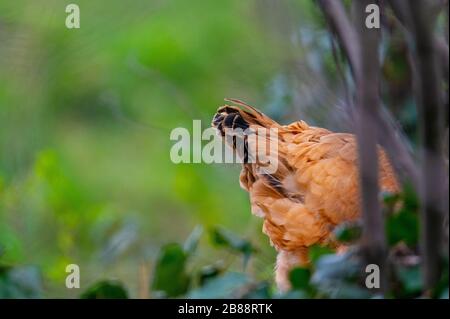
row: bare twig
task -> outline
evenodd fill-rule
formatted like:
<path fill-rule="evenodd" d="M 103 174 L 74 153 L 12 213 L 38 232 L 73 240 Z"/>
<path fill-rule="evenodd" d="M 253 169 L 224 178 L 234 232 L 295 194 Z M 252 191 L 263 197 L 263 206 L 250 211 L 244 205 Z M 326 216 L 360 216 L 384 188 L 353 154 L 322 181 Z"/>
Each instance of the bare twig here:
<path fill-rule="evenodd" d="M 348 18 L 344 7 L 340 1 L 332 0 L 319 0 L 319 4 L 327 19 L 327 21 L 339 40 L 338 42 L 341 48 L 347 57 L 354 75 L 360 73 L 359 66 L 360 68 L 360 52 L 359 43 L 357 40 L 357 35 L 349 19 Z"/>
<path fill-rule="evenodd" d="M 403 134 L 400 128 L 396 126 L 390 115 L 387 111 L 381 113 L 378 122 L 380 126 L 378 133 L 378 142 L 385 148 L 394 167 L 399 177 L 403 183 L 411 183 L 417 191 L 418 185 L 419 175 L 417 166 L 410 151 L 408 149 L 402 139 Z M 337 40 L 341 48 L 348 60 L 352 69 L 352 72 L 356 82 L 356 74 L 361 74 L 360 66 L 361 62 L 360 45 L 357 34 L 341 2 L 336 0 L 320 0 L 319 3 L 328 23 L 336 35 Z"/>
<path fill-rule="evenodd" d="M 411 29 L 415 44 L 415 56 L 419 78 L 418 106 L 420 122 L 421 148 L 422 153 L 421 164 L 421 192 L 422 241 L 423 269 L 424 273 L 425 287 L 429 289 L 433 288 L 440 278 L 440 256 L 442 244 L 443 225 L 445 209 L 448 215 L 448 207 L 445 207 L 445 179 L 446 174 L 443 156 L 443 144 L 441 140 L 444 136 L 444 123 L 440 84 L 440 76 L 436 57 L 437 52 L 433 34 L 434 19 L 431 14 L 431 8 L 422 0 L 417 0 L 410 6 L 411 18 L 413 23 Z"/>
<path fill-rule="evenodd" d="M 408 32 L 409 33 L 413 33 L 414 23 L 413 18 L 409 9 L 409 4 L 407 1 L 397 0 L 390 0 L 389 2 L 392 9 L 394 13 L 397 18 Z M 439 37 L 432 32 L 430 35 L 435 47 L 439 63 L 442 69 L 442 76 L 447 79 L 449 75 L 449 47 L 444 37 Z M 437 8 L 443 9 L 448 8 L 448 2 L 446 6 L 441 5 Z M 431 7 L 429 11 L 433 11 Z M 434 11 L 437 11 L 435 7 Z"/>
<path fill-rule="evenodd" d="M 380 98 L 379 89 L 380 71 L 378 51 L 380 33 L 378 28 L 368 29 L 365 25 L 365 8 L 374 0 L 362 0 L 355 2 L 355 27 L 357 31 L 360 48 L 360 67 L 357 68 L 356 79 L 357 91 L 356 96 L 357 116 L 357 135 L 359 155 L 359 168 L 361 185 L 363 226 L 364 232 L 363 243 L 366 260 L 368 264 L 377 264 L 380 268 L 380 291 L 387 292 L 386 267 L 386 261 L 387 253 L 383 219 L 378 195 L 379 191 L 377 138 L 378 134 L 380 118 L 379 112 L 380 108 Z"/>
<path fill-rule="evenodd" d="M 404 183 L 410 183 L 417 191 L 419 187 L 419 172 L 418 167 L 413 159 L 412 152 L 410 148 L 402 130 L 393 118 L 390 112 L 386 109 L 382 109 L 380 113 L 380 118 L 378 122 L 379 127 L 378 134 L 378 139 L 379 143 L 387 152 L 397 174 L 400 180 Z"/>

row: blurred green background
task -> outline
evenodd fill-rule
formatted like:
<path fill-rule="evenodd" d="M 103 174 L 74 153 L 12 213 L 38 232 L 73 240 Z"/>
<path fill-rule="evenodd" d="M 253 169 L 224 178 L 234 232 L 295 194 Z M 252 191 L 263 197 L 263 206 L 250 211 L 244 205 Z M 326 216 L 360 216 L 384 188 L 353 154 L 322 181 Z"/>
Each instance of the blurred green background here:
<path fill-rule="evenodd" d="M 142 270 L 152 268 L 161 245 L 186 239 L 195 226 L 200 225 L 207 229 L 220 226 L 250 240 L 258 251 L 247 270 L 260 280 L 272 280 L 275 253 L 261 230 L 261 220 L 251 216 L 247 194 L 238 186 L 239 166 L 228 164 L 173 164 L 170 159 L 170 131 L 176 127 L 192 128 L 192 119 L 199 119 L 207 128 L 215 111 L 225 97 L 238 98 L 258 107 L 282 123 L 303 119 L 310 123 L 342 131 L 349 129 L 342 74 L 333 51 L 331 38 L 322 16 L 313 1 L 204 1 L 194 0 L 76 1 L 81 10 L 81 29 L 67 29 L 65 7 L 71 2 L 7 0 L 0 3 L 0 263 L 8 265 L 36 265 L 44 280 L 43 297 L 79 297 L 80 290 L 65 288 L 66 264 L 76 263 L 81 267 L 81 287 L 86 287 L 103 278 L 117 279 L 126 283 L 131 297 L 137 297 L 151 275 Z M 397 90 L 384 92 L 386 100 L 403 107 L 396 113 L 414 143 L 415 107 L 410 97 L 409 72 L 405 63 L 402 39 L 393 37 L 391 41 L 382 43 L 385 81 Z M 194 266 L 222 261 L 232 269 L 242 269 L 242 263 L 232 254 L 224 254 L 208 244 L 200 246 Z M 203 235 L 201 242 L 210 240 Z"/>
<path fill-rule="evenodd" d="M 76 289 L 65 289 L 66 265 L 72 263 L 80 265 L 82 287 L 100 278 L 116 278 L 128 283 L 132 295 L 137 295 L 140 263 L 152 261 L 161 244 L 171 241 L 184 240 L 196 225 L 222 225 L 259 242 L 263 248 L 268 246 L 268 240 L 260 234 L 260 222 L 250 216 L 247 195 L 238 185 L 239 166 L 235 165 L 173 164 L 170 160 L 170 130 L 176 127 L 192 128 L 192 119 L 201 119 L 206 126 L 224 97 L 238 97 L 264 106 L 270 84 L 279 71 L 283 56 L 275 37 L 269 35 L 254 1 L 77 1 L 81 12 L 81 29 L 66 29 L 65 1 L 1 1 L 0 6 L 0 242 L 2 263 L 38 265 L 46 281 L 44 297 L 71 297 L 80 293 Z M 201 253 L 205 262 L 215 261 L 215 250 L 206 250 Z M 268 257 L 266 278 L 271 278 L 272 249 L 266 249 Z"/>

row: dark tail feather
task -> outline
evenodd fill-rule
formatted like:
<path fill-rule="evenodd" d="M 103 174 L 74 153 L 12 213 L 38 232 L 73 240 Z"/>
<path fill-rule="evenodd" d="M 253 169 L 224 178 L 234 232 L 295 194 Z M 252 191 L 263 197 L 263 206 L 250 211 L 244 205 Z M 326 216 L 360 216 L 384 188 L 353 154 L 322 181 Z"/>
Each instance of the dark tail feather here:
<path fill-rule="evenodd" d="M 278 123 L 274 121 L 255 108 L 237 99 L 224 99 L 237 104 L 243 108 L 226 105 L 219 108 L 212 121 L 212 126 L 216 127 L 221 133 L 223 137 L 225 134 L 224 129 L 229 128 L 234 129 L 238 128 L 245 130 L 252 125 L 255 125 L 267 128 L 274 127 L 281 127 Z"/>

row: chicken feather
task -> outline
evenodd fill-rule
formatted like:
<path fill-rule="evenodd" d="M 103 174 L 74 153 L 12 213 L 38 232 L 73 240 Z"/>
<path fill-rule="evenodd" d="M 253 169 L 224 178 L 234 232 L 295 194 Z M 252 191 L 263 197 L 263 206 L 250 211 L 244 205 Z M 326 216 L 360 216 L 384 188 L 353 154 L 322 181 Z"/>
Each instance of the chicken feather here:
<path fill-rule="evenodd" d="M 278 152 L 269 156 L 277 156 L 278 168 L 275 173 L 268 174 L 260 170 L 261 163 L 248 161 L 248 154 L 239 154 L 245 158 L 240 175 L 240 186 L 249 193 L 252 214 L 264 218 L 263 231 L 278 252 L 275 273 L 275 280 L 280 290 L 287 290 L 290 286 L 288 278 L 289 271 L 296 266 L 306 265 L 308 261 L 308 247 L 315 244 L 326 244 L 333 241 L 332 232 L 335 227 L 343 222 L 357 220 L 360 215 L 360 199 L 357 143 L 354 135 L 346 133 L 335 133 L 323 128 L 309 126 L 305 121 L 298 121 L 288 125 L 281 125 L 248 104 L 235 99 L 226 99 L 239 106 L 226 105 L 219 108 L 213 119 L 212 125 L 217 128 L 221 136 L 226 136 L 226 129 L 249 129 L 255 132 L 259 128 L 274 128 L 278 130 L 277 140 Z M 381 190 L 391 192 L 398 192 L 399 188 L 394 172 L 383 149 L 378 147 L 379 163 L 379 182 Z M 249 150 L 251 142 L 244 137 L 245 153 Z M 236 147 L 236 143 L 231 143 L 230 147 Z"/>

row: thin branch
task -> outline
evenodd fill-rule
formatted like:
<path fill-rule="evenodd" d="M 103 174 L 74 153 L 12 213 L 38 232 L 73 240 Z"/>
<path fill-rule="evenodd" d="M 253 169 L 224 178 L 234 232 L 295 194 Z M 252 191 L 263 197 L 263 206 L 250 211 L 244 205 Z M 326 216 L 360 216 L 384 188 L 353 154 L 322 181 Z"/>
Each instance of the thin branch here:
<path fill-rule="evenodd" d="M 429 289 L 433 288 L 440 278 L 441 266 L 440 254 L 441 254 L 444 215 L 448 207 L 445 207 L 445 186 L 446 174 L 443 156 L 443 144 L 441 140 L 444 136 L 444 124 L 440 85 L 441 79 L 436 58 L 437 54 L 433 33 L 434 19 L 431 14 L 431 8 L 422 0 L 417 0 L 410 7 L 412 22 L 411 30 L 415 43 L 415 57 L 419 74 L 418 81 L 419 85 L 418 100 L 422 154 L 421 163 L 421 193 L 422 239 L 422 250 L 425 287 Z"/>
<path fill-rule="evenodd" d="M 386 109 L 382 109 L 380 113 L 380 118 L 378 122 L 379 127 L 378 134 L 378 140 L 380 145 L 385 149 L 400 180 L 404 183 L 410 183 L 417 191 L 419 188 L 419 172 L 418 167 L 413 158 L 412 151 L 408 146 L 408 141 L 397 123 L 390 112 Z"/>
<path fill-rule="evenodd" d="M 414 24 L 413 18 L 409 9 L 409 3 L 405 1 L 399 0 L 390 0 L 389 2 L 392 9 L 396 17 L 404 27 L 408 33 L 408 36 L 411 37 L 413 32 Z M 435 47 L 437 55 L 441 67 L 443 71 L 442 76 L 447 79 L 449 75 L 449 47 L 444 37 L 439 37 L 432 32 L 430 35 Z M 429 11 L 433 11 L 435 16 L 440 11 L 448 8 L 448 2 L 446 6 L 440 5 L 435 5 L 435 8 L 429 8 Z"/>
<path fill-rule="evenodd" d="M 378 138 L 379 143 L 385 148 L 397 174 L 403 183 L 411 183 L 417 191 L 418 190 L 419 178 L 419 174 L 417 166 L 410 151 L 408 149 L 402 139 L 403 134 L 400 128 L 395 125 L 389 113 L 386 111 L 380 115 L 378 122 L 380 126 Z M 341 2 L 337 0 L 320 0 L 319 3 L 321 8 L 328 23 L 335 34 L 340 47 L 350 64 L 355 81 L 357 84 L 356 74 L 361 74 L 360 66 L 361 64 L 360 43 L 358 40 L 358 35 L 353 26 Z"/>
<path fill-rule="evenodd" d="M 365 257 L 368 264 L 377 264 L 380 268 L 380 274 L 381 292 L 386 292 L 388 287 L 386 277 L 387 270 L 386 263 L 387 253 L 384 226 L 384 222 L 379 200 L 379 170 L 377 141 L 380 118 L 379 112 L 380 108 L 380 69 L 378 51 L 380 32 L 378 28 L 368 29 L 365 25 L 365 8 L 374 0 L 360 0 L 355 3 L 355 25 L 361 50 L 359 73 L 356 74 L 356 83 L 357 87 L 356 98 L 357 113 L 358 117 L 357 124 L 357 134 L 359 157 L 359 166 L 362 201 L 362 211 L 364 235 L 363 241 Z"/>
<path fill-rule="evenodd" d="M 332 0 L 319 0 L 319 4 L 327 19 L 327 21 L 338 39 L 338 42 L 349 61 L 353 74 L 354 75 L 360 73 L 359 67 L 361 63 L 360 58 L 360 52 L 359 43 L 357 40 L 357 35 L 347 15 L 344 7 L 340 1 Z"/>

